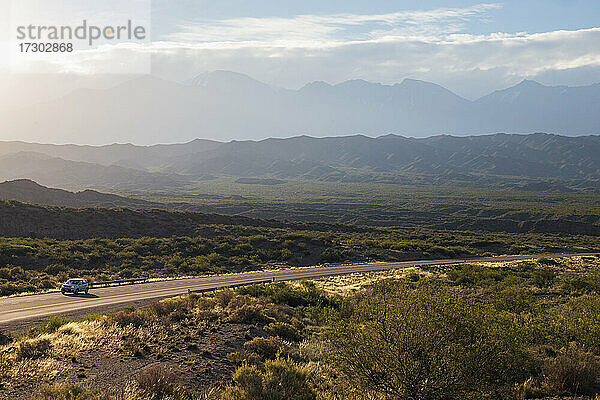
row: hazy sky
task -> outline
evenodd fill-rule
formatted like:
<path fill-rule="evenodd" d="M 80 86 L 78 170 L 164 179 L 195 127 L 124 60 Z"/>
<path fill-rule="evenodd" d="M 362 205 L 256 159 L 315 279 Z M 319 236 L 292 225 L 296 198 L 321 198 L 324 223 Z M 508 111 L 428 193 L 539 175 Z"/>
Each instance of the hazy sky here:
<path fill-rule="evenodd" d="M 153 0 L 152 5 L 152 42 L 127 46 L 107 44 L 58 59 L 46 67 L 49 71 L 102 72 L 108 66 L 126 64 L 142 57 L 151 57 L 151 70 L 153 74 L 172 80 L 183 81 L 203 72 L 219 69 L 241 72 L 268 83 L 295 89 L 310 81 L 323 80 L 332 83 L 357 78 L 386 83 L 398 82 L 407 77 L 436 82 L 468 98 L 475 98 L 494 90 L 512 85 L 525 78 L 534 79 L 546 84 L 582 85 L 600 81 L 600 2 L 596 0 L 514 0 L 498 2 L 458 1 L 352 1 L 220 0 L 216 1 L 180 0 L 175 1 Z M 76 20 L 88 12 L 91 18 L 101 12 L 107 15 L 106 2 L 82 1 L 89 9 L 73 11 L 70 20 Z M 36 7 L 38 14 L 55 10 L 69 1 L 40 1 Z M 5 39 L 13 37 L 8 21 L 4 20 L 3 47 L 11 46 Z M 7 68 L 7 58 L 0 58 L 0 68 Z M 0 0 L 5 10 L 10 5 L 10 0 Z M 131 4 L 143 4 L 142 0 L 130 0 Z M 10 12 L 1 12 L 6 20 Z M 13 0 L 22 4 L 24 0 Z"/>

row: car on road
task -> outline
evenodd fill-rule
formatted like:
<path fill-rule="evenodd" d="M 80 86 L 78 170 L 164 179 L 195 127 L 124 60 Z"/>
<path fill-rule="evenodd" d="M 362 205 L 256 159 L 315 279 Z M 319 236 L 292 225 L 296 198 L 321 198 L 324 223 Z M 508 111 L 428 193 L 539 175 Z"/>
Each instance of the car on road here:
<path fill-rule="evenodd" d="M 70 279 L 61 286 L 61 292 L 64 296 L 65 293 L 71 293 L 76 294 L 84 292 L 86 295 L 89 289 L 89 285 L 87 279 L 77 278 Z"/>

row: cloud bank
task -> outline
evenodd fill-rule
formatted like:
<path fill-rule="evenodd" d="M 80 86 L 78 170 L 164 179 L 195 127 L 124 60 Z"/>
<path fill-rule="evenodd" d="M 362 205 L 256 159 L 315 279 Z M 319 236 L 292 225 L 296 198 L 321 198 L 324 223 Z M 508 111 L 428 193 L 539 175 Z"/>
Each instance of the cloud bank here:
<path fill-rule="evenodd" d="M 463 8 L 448 8 L 366 15 L 353 14 L 301 15 L 285 17 L 238 18 L 218 20 L 201 20 L 179 25 L 171 32 L 146 45 L 124 46 L 106 46 L 76 54 L 65 62 L 57 61 L 55 67 L 60 70 L 95 73 L 116 62 L 133 62 L 149 54 L 152 58 L 152 73 L 161 77 L 180 81 L 206 71 L 224 69 L 245 73 L 266 82 L 287 87 L 296 87 L 313 80 L 336 82 L 357 78 L 386 83 L 398 82 L 407 77 L 435 81 L 467 97 L 473 98 L 497 88 L 513 84 L 524 78 L 539 79 L 553 77 L 568 83 L 591 83 L 600 71 L 600 27 L 576 30 L 561 30 L 546 32 L 496 32 L 477 34 L 467 33 L 473 24 L 480 26 L 493 19 L 493 13 L 503 6 L 493 3 Z"/>

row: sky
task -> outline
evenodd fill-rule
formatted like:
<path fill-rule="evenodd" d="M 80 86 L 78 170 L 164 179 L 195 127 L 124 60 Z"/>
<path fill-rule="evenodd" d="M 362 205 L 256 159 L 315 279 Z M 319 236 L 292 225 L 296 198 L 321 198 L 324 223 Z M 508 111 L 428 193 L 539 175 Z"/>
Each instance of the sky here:
<path fill-rule="evenodd" d="M 362 79 L 389 84 L 412 78 L 435 82 L 471 100 L 530 78 L 546 85 L 583 85 L 600 82 L 600 2 L 596 0 L 513 0 L 484 2 L 478 1 L 357 1 L 217 0 L 209 1 L 188 0 L 166 1 L 121 0 L 110 6 L 111 1 L 95 2 L 87 0 L 70 1 L 0 0 L 0 26 L 4 27 L 2 34 L 2 50 L 12 52 L 14 56 L 0 58 L 0 67 L 5 79 L 15 73 L 36 72 L 65 72 L 93 75 L 109 72 L 148 73 L 173 81 L 184 81 L 204 72 L 221 69 L 244 73 L 269 84 L 290 88 L 298 88 L 311 81 L 340 82 L 351 79 Z M 101 43 L 97 46 L 41 61 L 26 57 L 15 64 L 14 48 L 15 3 L 30 18 L 28 12 L 47 19 L 77 21 L 84 17 L 94 21 L 110 22 L 131 16 L 149 24 L 150 39 L 137 43 Z"/>

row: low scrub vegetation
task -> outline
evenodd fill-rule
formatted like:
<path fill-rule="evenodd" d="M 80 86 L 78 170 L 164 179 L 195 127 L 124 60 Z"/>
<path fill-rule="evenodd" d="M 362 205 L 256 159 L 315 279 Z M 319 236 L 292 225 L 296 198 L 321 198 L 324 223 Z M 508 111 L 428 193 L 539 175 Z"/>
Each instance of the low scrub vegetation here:
<path fill-rule="evenodd" d="M 268 267 L 292 267 L 328 263 L 376 261 L 398 261 L 425 258 L 449 258 L 463 256 L 551 252 L 580 252 L 600 249 L 600 238 L 595 236 L 476 232 L 460 231 L 438 231 L 419 228 L 375 228 L 340 226 L 329 231 L 288 229 L 254 226 L 200 225 L 190 236 L 119 238 L 101 238 L 81 240 L 65 240 L 30 238 L 0 238 L 0 296 L 55 289 L 69 277 L 81 276 L 93 281 L 146 277 L 163 277 L 194 276 L 219 273 L 258 270 Z M 548 285 L 553 281 L 550 264 L 537 277 L 537 285 Z M 576 286 L 581 283 L 574 277 L 564 285 Z"/>
<path fill-rule="evenodd" d="M 128 308 L 112 314 L 74 322 L 53 320 L 34 331 L 6 343 L 0 349 L 0 396 L 14 397 L 24 385 L 42 399 L 190 399 L 263 399 L 300 400 L 369 399 L 412 400 L 458 399 L 591 398 L 600 394 L 600 292 L 594 281 L 600 267 L 600 259 L 593 257 L 571 258 L 481 265 L 433 266 L 416 270 L 338 277 L 310 282 L 255 285 L 203 295 L 192 294 L 159 302 L 145 309 Z M 111 384 L 98 387 L 82 370 L 112 378 Z M 131 368 L 130 376 L 114 374 L 111 369 Z M 343 291 L 336 289 L 335 285 L 353 289 Z"/>
<path fill-rule="evenodd" d="M 59 384 L 55 385 L 42 387 L 39 394 L 34 400 L 107 400 L 107 396 L 97 389 L 91 389 L 80 385 L 72 384 Z"/>

